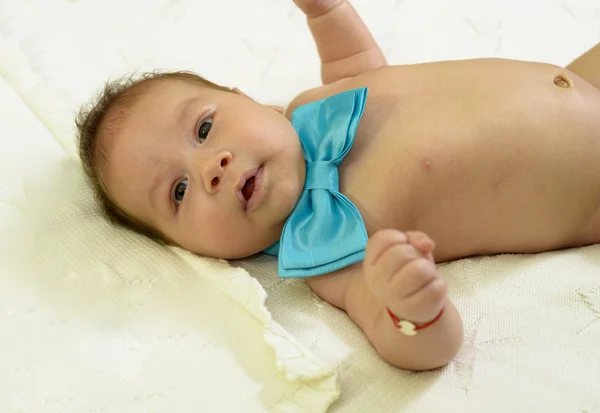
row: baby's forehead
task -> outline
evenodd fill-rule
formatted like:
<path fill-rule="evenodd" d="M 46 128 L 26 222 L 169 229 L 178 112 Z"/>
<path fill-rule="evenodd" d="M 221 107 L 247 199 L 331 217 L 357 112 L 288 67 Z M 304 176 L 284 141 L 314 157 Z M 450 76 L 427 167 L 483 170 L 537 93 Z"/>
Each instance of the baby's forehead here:
<path fill-rule="evenodd" d="M 149 83 L 141 95 L 142 98 L 151 99 L 161 98 L 167 96 L 173 98 L 191 96 L 206 97 L 218 91 L 212 89 L 191 80 L 175 78 L 163 78 L 149 81 Z"/>
<path fill-rule="evenodd" d="M 176 112 L 180 110 L 185 101 L 196 98 L 201 99 L 206 98 L 207 94 L 201 86 L 195 85 L 190 82 L 174 79 L 163 79 L 165 80 L 155 81 L 139 94 L 128 108 L 123 108 L 124 113 L 116 116 L 121 116 L 123 121 L 123 126 L 129 124 L 141 122 L 141 126 L 148 123 L 153 124 L 166 122 L 171 120 Z"/>

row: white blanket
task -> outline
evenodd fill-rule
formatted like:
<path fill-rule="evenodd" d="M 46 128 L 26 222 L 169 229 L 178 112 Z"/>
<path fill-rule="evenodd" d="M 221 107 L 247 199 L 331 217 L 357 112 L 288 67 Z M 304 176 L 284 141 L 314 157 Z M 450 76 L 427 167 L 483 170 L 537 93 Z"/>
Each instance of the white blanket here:
<path fill-rule="evenodd" d="M 316 297 L 302 280 L 278 280 L 273 259 L 263 256 L 231 264 L 200 258 L 177 249 L 160 247 L 143 238 L 107 224 L 99 214 L 74 155 L 72 114 L 108 78 L 139 69 L 190 69 L 216 82 L 238 87 L 264 103 L 285 104 L 298 92 L 319 84 L 318 60 L 303 18 L 290 0 L 110 0 L 5 0 L 0 3 L 0 323 L 0 412 L 326 412 L 412 412 L 481 411 L 550 412 L 600 412 L 600 246 L 527 256 L 504 256 L 461 260 L 441 267 L 450 285 L 450 295 L 463 315 L 466 331 L 465 345 L 453 362 L 438 371 L 414 374 L 393 369 L 379 358 L 347 316 Z M 565 64 L 600 40 L 600 0 L 464 0 L 449 2 L 442 0 L 356 0 L 355 4 L 393 64 L 492 56 Z"/>

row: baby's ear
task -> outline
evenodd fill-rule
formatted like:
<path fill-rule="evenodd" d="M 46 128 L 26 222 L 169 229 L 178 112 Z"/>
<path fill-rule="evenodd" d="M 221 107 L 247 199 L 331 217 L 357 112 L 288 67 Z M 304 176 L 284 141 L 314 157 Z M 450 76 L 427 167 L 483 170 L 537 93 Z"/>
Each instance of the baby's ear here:
<path fill-rule="evenodd" d="M 236 87 L 235 87 L 231 89 L 233 93 L 243 96 L 254 101 L 250 96 L 246 95 L 246 94 Z M 266 105 L 270 108 L 281 114 L 285 113 L 284 112 L 284 108 L 280 106 L 274 105 Z"/>

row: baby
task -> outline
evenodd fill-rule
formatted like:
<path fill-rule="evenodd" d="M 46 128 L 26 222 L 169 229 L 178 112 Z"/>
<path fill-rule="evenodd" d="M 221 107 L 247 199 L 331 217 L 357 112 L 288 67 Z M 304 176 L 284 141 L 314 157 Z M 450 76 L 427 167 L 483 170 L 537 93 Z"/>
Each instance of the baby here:
<path fill-rule="evenodd" d="M 321 58 L 323 86 L 300 93 L 286 109 L 257 103 L 236 88 L 228 89 L 185 72 L 154 74 L 108 84 L 97 103 L 78 118 L 80 152 L 85 169 L 94 184 L 106 214 L 115 221 L 166 244 L 177 245 L 202 255 L 230 259 L 247 257 L 265 250 L 279 254 L 285 272 L 298 255 L 313 257 L 347 249 L 346 229 L 353 234 L 351 257 L 335 257 L 317 270 L 297 264 L 289 274 L 303 276 L 315 293 L 333 305 L 346 311 L 386 361 L 404 369 L 425 370 L 444 365 L 457 353 L 463 338 L 461 318 L 447 296 L 447 288 L 434 263 L 475 255 L 506 253 L 532 253 L 600 243 L 600 47 L 596 47 L 565 69 L 547 64 L 497 59 L 469 60 L 389 67 L 380 49 L 348 0 L 294 0 L 305 14 Z"/>

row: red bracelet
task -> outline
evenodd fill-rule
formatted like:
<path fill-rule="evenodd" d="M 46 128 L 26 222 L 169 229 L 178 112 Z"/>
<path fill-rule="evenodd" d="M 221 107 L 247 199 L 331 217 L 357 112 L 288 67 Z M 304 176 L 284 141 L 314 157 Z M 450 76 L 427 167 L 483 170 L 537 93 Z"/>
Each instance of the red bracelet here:
<path fill-rule="evenodd" d="M 424 324 L 417 327 L 414 323 L 406 320 L 400 320 L 397 316 L 392 313 L 390 309 L 386 307 L 386 309 L 393 322 L 395 327 L 403 334 L 409 336 L 413 336 L 417 335 L 417 331 L 424 329 L 430 326 L 440 319 L 444 312 L 444 308 L 440 311 L 438 315 L 432 320 Z"/>

